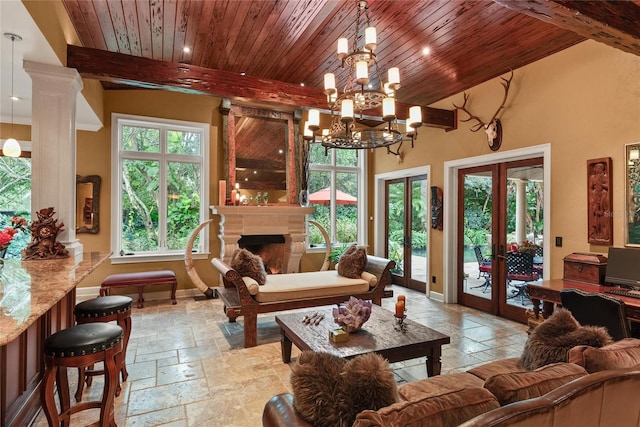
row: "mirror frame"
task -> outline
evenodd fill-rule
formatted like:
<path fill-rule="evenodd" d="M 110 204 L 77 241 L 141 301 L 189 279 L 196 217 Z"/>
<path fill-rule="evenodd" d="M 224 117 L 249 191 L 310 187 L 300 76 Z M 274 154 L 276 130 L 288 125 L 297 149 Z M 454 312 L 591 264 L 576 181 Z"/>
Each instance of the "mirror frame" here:
<path fill-rule="evenodd" d="M 640 178 L 640 142 L 625 144 L 625 202 L 624 223 L 625 247 L 640 247 L 640 239 L 639 234 L 640 226 L 637 220 L 640 216 Z"/>
<path fill-rule="evenodd" d="M 302 115 L 300 110 L 289 112 L 272 109 L 234 104 L 228 99 L 223 99 L 219 109 L 223 119 L 222 134 L 222 140 L 224 151 L 223 165 L 224 169 L 224 176 L 227 182 L 225 200 L 229 199 L 236 182 L 236 171 L 235 124 L 236 116 L 243 116 L 281 120 L 287 124 L 286 158 L 286 190 L 288 203 L 293 204 L 297 202 L 298 186 L 298 172 L 297 152 L 299 148 L 296 142 L 299 138 L 299 125 Z"/>
<path fill-rule="evenodd" d="M 97 175 L 80 176 L 76 174 L 76 185 L 86 183 L 93 183 L 93 200 L 92 204 L 93 222 L 91 227 L 84 226 L 80 227 L 76 227 L 76 233 L 84 233 L 99 234 L 99 198 L 101 182 L 101 177 Z M 76 207 L 78 203 L 77 196 L 77 190 L 76 193 Z M 77 224 L 77 217 L 76 222 Z"/>

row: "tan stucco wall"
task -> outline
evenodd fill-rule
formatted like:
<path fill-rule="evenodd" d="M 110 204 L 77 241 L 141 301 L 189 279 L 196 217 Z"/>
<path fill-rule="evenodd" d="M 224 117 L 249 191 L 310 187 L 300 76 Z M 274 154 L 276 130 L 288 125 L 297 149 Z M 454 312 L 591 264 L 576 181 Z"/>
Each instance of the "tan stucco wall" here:
<path fill-rule="evenodd" d="M 86 251 L 110 252 L 111 214 L 111 140 L 111 114 L 117 113 L 197 122 L 210 124 L 210 201 L 218 200 L 218 180 L 222 178 L 219 126 L 221 119 L 218 109 L 220 102 L 220 98 L 172 92 L 143 90 L 123 91 L 105 91 L 104 97 L 105 127 L 97 132 L 78 132 L 77 143 L 77 175 L 99 175 L 103 178 L 100 199 L 100 232 L 95 235 L 82 233 L 77 235 Z M 107 262 L 81 284 L 80 287 L 98 286 L 107 274 L 168 268 L 176 272 L 180 289 L 193 287 L 187 275 L 183 260 L 163 263 L 146 263 L 111 265 Z M 196 260 L 195 265 L 202 279 L 213 286 L 218 283 L 218 277 L 206 260 Z M 217 237 L 218 229 L 216 223 L 209 227 L 211 254 L 219 253 L 220 245 Z"/>
<path fill-rule="evenodd" d="M 640 142 L 640 57 L 629 54 L 593 41 L 587 41 L 515 71 L 506 107 L 501 116 L 504 134 L 501 152 L 519 148 L 549 143 L 551 147 L 551 206 L 546 207 L 544 215 L 551 215 L 551 230 L 543 230 L 553 244 L 553 236 L 563 236 L 562 248 L 551 247 L 551 271 L 546 274 L 550 278 L 562 278 L 562 258 L 572 252 L 607 253 L 607 247 L 587 244 L 587 218 L 586 163 L 588 159 L 611 157 L 613 176 L 614 246 L 624 246 L 624 146 L 629 143 Z M 408 148 L 400 166 L 395 157 L 376 153 L 371 174 L 378 174 L 396 170 L 427 165 L 431 166 L 431 185 L 444 188 L 444 162 L 467 157 L 472 157 L 490 153 L 484 132 L 472 133 L 469 129 L 473 123 L 459 123 L 458 130 L 447 132 L 432 128 L 420 127 L 418 139 L 413 150 Z M 485 120 L 489 119 L 501 101 L 504 93 L 498 78 L 468 90 L 470 97 L 467 105 L 471 111 Z M 439 279 L 430 290 L 443 292 L 443 232 L 431 230 L 430 273 Z M 453 103 L 462 104 L 462 93 L 432 105 L 436 107 L 451 109 Z"/>

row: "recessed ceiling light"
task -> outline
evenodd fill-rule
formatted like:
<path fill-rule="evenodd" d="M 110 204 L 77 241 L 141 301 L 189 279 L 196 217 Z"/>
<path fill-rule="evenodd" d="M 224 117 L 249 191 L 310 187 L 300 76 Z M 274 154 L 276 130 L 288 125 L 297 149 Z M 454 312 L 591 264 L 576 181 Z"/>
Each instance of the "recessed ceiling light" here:
<path fill-rule="evenodd" d="M 186 53 L 190 53 L 191 49 L 187 46 L 184 46 L 186 47 L 183 47 L 183 52 Z"/>
<path fill-rule="evenodd" d="M 11 97 L 10 95 L 10 99 L 13 101 L 17 101 L 16 102 L 21 100 L 22 99 L 14 95 L 12 95 Z"/>
<path fill-rule="evenodd" d="M 422 54 L 425 55 L 430 55 L 431 51 L 430 47 L 424 47 L 422 50 Z"/>
<path fill-rule="evenodd" d="M 278 150 L 279 154 L 283 154 L 283 150 L 281 149 Z"/>
<path fill-rule="evenodd" d="M 254 169 L 253 174 L 257 174 L 257 171 L 255 170 Z"/>
<path fill-rule="evenodd" d="M 303 82 L 299 84 L 301 85 L 300 86 L 304 87 L 305 85 L 305 83 Z"/>
<path fill-rule="evenodd" d="M 246 74 L 247 73 L 243 71 L 241 72 L 240 73 L 241 76 L 245 76 Z"/>
<path fill-rule="evenodd" d="M 248 181 L 248 178 L 244 178 L 244 181 Z"/>

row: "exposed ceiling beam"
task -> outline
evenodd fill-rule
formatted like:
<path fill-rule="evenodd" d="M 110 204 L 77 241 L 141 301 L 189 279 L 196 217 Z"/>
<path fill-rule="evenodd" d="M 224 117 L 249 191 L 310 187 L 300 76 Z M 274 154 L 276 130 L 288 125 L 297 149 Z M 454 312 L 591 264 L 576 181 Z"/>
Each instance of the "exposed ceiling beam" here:
<path fill-rule="evenodd" d="M 640 55 L 640 1 L 616 1 L 604 0 L 600 1 L 568 0 L 528 0 L 524 1 L 502 0 L 493 0 L 503 6 L 583 36 L 636 55 Z"/>
<path fill-rule="evenodd" d="M 239 101 L 261 102 L 298 108 L 310 108 L 327 109 L 326 96 L 322 89 L 261 78 L 239 75 L 235 73 L 205 68 L 181 63 L 161 61 L 102 50 L 67 45 L 67 67 L 75 68 L 82 77 L 143 88 L 151 88 L 197 94 L 203 94 L 229 98 Z M 423 106 L 423 125 L 445 129 L 456 129 L 455 111 Z M 396 107 L 398 116 L 401 120 L 408 118 L 409 105 L 397 102 Z M 380 112 L 367 112 L 374 116 L 381 116 Z"/>

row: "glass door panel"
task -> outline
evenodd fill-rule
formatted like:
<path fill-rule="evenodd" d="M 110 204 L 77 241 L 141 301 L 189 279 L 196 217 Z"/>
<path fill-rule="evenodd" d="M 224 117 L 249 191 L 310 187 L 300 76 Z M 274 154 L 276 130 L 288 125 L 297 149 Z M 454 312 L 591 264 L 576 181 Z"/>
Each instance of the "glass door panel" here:
<path fill-rule="evenodd" d="M 494 228 L 494 179 L 495 167 L 488 166 L 463 170 L 459 175 L 460 213 L 459 224 L 460 236 L 458 248 L 459 270 L 459 299 L 462 304 L 485 310 L 491 310 L 494 266 L 493 255 L 492 235 Z"/>
<path fill-rule="evenodd" d="M 396 267 L 392 271 L 393 283 L 422 292 L 426 292 L 426 282 L 428 274 L 428 233 L 429 225 L 428 202 L 428 185 L 426 175 L 386 181 L 386 256 L 396 262 Z"/>
<path fill-rule="evenodd" d="M 509 312 L 516 313 L 523 309 L 532 308 L 532 304 L 526 292 L 526 284 L 542 280 L 544 266 L 542 253 L 544 208 L 543 203 L 543 166 L 540 159 L 509 163 L 504 166 L 506 200 L 504 236 L 503 240 L 506 244 L 506 285 L 500 299 L 500 312 Z"/>
<path fill-rule="evenodd" d="M 388 181 L 386 187 L 386 197 L 387 201 L 386 208 L 387 213 L 386 218 L 386 234 L 387 238 L 386 247 L 386 257 L 396 262 L 396 266 L 392 271 L 392 275 L 404 278 L 404 269 L 405 221 L 406 216 L 405 203 L 405 192 L 406 186 L 404 180 L 395 180 L 393 181 Z"/>
<path fill-rule="evenodd" d="M 415 287 L 421 288 L 421 283 L 427 284 L 427 250 L 429 223 L 428 206 L 427 202 L 428 196 L 427 180 L 423 177 L 410 178 L 411 192 L 411 205 L 410 237 L 411 244 L 406 248 L 409 253 L 405 255 L 410 261 L 410 279 Z M 426 291 L 426 287 L 422 290 Z"/>

